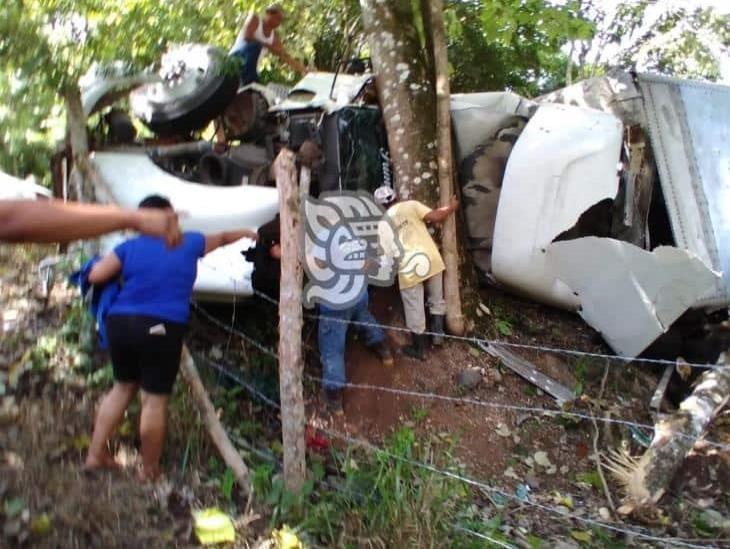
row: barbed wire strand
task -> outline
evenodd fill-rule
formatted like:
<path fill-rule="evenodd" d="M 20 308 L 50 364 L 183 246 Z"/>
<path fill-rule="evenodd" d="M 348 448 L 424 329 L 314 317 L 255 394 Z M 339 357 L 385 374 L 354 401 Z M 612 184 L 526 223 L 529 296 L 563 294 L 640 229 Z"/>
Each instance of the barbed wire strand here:
<path fill-rule="evenodd" d="M 582 420 L 595 420 L 604 423 L 640 428 L 654 431 L 656 426 L 625 419 L 606 417 L 598 417 L 556 408 L 543 408 L 500 403 L 475 399 L 467 397 L 455 397 L 436 393 L 407 390 L 375 385 L 346 382 L 344 386 L 348 388 L 382 392 L 416 398 L 438 400 L 460 404 L 474 405 L 487 408 L 502 409 L 520 412 L 537 413 L 543 415 L 570 417 Z M 278 354 L 243 332 L 218 320 L 200 306 L 196 306 L 196 310 L 201 312 L 204 317 L 216 325 L 240 337 L 274 359 L 278 361 Z M 704 438 L 703 443 L 707 445 L 725 451 L 730 451 L 730 445 Z M 305 377 L 313 381 L 323 383 L 323 379 L 306 373 Z M 675 433 L 675 436 L 695 441 L 695 437 L 681 433 Z"/>
<path fill-rule="evenodd" d="M 429 336 L 438 336 L 453 340 L 476 344 L 483 343 L 490 345 L 526 350 L 530 350 L 590 358 L 608 359 L 626 363 L 642 363 L 669 366 L 676 366 L 677 362 L 672 360 L 632 357 L 617 355 L 612 355 L 546 346 L 510 342 L 502 340 L 494 340 L 473 336 L 458 336 L 450 334 L 426 331 L 422 334 Z M 375 327 L 385 330 L 412 333 L 407 327 L 336 318 L 323 315 L 304 312 L 303 317 L 316 320 L 323 319 L 329 321 L 365 327 Z M 726 367 L 718 364 L 681 362 L 682 366 L 704 369 L 721 369 Z M 275 299 L 257 290 L 253 290 L 255 295 L 268 302 L 278 306 L 279 302 Z"/>
<path fill-rule="evenodd" d="M 516 549 L 516 546 L 500 540 L 494 538 L 482 533 L 457 525 L 458 526 L 454 526 L 454 530 L 465 533 L 472 536 L 489 542 L 492 544 L 505 549 Z"/>
<path fill-rule="evenodd" d="M 424 462 L 412 460 L 398 455 L 376 446 L 367 441 L 321 427 L 317 428 L 331 437 L 342 440 L 352 445 L 358 445 L 373 451 L 403 462 L 493 493 L 523 505 L 527 505 L 558 516 L 563 519 L 575 521 L 623 534 L 661 543 L 671 543 L 678 546 L 694 548 L 704 548 L 708 545 L 698 545 L 689 543 L 682 538 L 670 537 L 660 537 L 650 534 L 644 529 L 640 530 L 625 528 L 590 518 L 573 515 L 569 515 L 559 508 L 524 499 L 498 488 L 491 486 L 480 481 L 451 471 L 443 470 Z"/>
<path fill-rule="evenodd" d="M 670 543 L 678 546 L 701 549 L 708 546 L 689 543 L 682 538 L 660 537 L 650 534 L 645 528 L 640 530 L 625 528 L 590 518 L 567 514 L 559 508 L 521 498 L 508 492 L 467 476 L 451 471 L 443 470 L 424 462 L 409 459 L 379 447 L 365 440 L 356 438 L 309 422 L 308 425 L 326 434 L 332 438 L 341 440 L 351 445 L 355 445 L 423 469 L 489 492 L 496 493 L 508 500 L 515 501 L 519 504 L 526 505 L 557 516 L 565 520 L 571 520 L 623 534 L 661 543 Z M 249 384 L 241 382 L 241 386 L 252 394 L 280 410 L 280 405 L 272 401 L 263 395 Z M 226 371 L 228 376 L 233 380 L 242 381 L 238 376 L 229 372 L 224 368 L 219 366 L 220 371 Z M 206 359 L 203 364 L 214 364 Z"/>
<path fill-rule="evenodd" d="M 280 404 L 272 400 L 251 384 L 245 381 L 239 376 L 220 365 L 201 356 L 196 354 L 194 359 L 199 363 L 212 369 L 238 384 L 247 391 L 252 396 L 272 408 L 279 410 L 281 409 Z M 263 460 L 277 465 L 279 469 L 282 469 L 282 462 L 272 454 L 267 451 L 249 444 L 242 447 L 257 456 Z M 469 535 L 482 539 L 487 540 L 501 547 L 509 549 L 515 549 L 515 547 L 475 531 L 458 526 L 454 526 L 454 530 L 463 532 Z M 323 481 L 329 488 L 337 490 L 341 493 L 348 495 L 343 489 L 335 484 Z M 317 428 L 313 424 L 312 427 Z"/>

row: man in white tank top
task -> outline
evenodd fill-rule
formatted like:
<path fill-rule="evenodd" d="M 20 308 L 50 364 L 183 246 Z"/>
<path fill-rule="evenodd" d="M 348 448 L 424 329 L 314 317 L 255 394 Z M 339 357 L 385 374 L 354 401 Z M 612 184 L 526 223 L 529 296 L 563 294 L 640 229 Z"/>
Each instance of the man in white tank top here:
<path fill-rule="evenodd" d="M 259 80 L 257 68 L 263 47 L 278 57 L 296 71 L 303 74 L 307 72 L 306 67 L 301 63 L 289 55 L 275 31 L 283 23 L 284 13 L 280 6 L 272 5 L 267 8 L 263 17 L 258 16 L 252 12 L 248 15 L 229 54 L 242 59 L 241 74 L 241 85 L 245 85 Z"/>

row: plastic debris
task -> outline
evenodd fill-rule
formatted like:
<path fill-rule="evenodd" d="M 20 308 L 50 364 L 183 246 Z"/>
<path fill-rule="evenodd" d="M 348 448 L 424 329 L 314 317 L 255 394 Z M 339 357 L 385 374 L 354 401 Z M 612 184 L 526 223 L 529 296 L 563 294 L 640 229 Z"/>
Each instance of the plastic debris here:
<path fill-rule="evenodd" d="M 303 549 L 304 545 L 299 538 L 296 533 L 291 530 L 286 524 L 279 530 L 272 531 L 272 536 L 276 542 L 277 549 Z"/>
<path fill-rule="evenodd" d="M 233 523 L 230 518 L 218 508 L 211 508 L 192 512 L 194 523 L 194 529 L 196 536 L 202 545 L 210 545 L 235 541 L 235 531 Z"/>

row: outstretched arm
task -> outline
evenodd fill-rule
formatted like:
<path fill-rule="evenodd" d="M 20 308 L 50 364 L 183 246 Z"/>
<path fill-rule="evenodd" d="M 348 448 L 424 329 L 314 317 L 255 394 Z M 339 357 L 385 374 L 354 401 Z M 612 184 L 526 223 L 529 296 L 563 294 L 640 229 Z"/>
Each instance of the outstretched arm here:
<path fill-rule="evenodd" d="M 64 243 L 80 239 L 97 237 L 114 231 L 131 229 L 145 234 L 164 238 L 169 246 L 177 246 L 181 238 L 177 215 L 172 211 L 146 209 L 134 210 L 123 209 L 113 206 L 67 202 L 56 200 L 43 201 L 21 200 L 0 200 L 0 241 L 11 242 Z"/>
<path fill-rule="evenodd" d="M 114 278 L 121 272 L 122 266 L 121 262 L 118 257 L 113 251 L 94 264 L 89 274 L 88 280 L 92 284 L 96 285 L 103 284 Z"/>
<path fill-rule="evenodd" d="M 438 208 L 433 209 L 423 217 L 423 220 L 428 223 L 440 223 L 444 221 L 457 209 L 459 204 L 454 195 L 451 200 L 449 205 Z"/>
<path fill-rule="evenodd" d="M 279 38 L 276 34 L 272 45 L 268 49 L 293 69 L 301 74 L 304 74 L 308 72 L 307 67 L 297 60 L 291 57 L 284 47 Z"/>
<path fill-rule="evenodd" d="M 257 240 L 257 235 L 256 231 L 245 229 L 235 231 L 230 231 L 207 235 L 205 235 L 205 249 L 204 254 L 207 254 L 218 248 L 235 242 L 245 237 Z"/>

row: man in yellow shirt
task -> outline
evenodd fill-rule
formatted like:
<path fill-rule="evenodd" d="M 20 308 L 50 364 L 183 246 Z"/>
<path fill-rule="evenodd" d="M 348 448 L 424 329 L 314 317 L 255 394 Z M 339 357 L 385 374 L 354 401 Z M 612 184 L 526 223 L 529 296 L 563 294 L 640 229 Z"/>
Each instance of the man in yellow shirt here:
<path fill-rule="evenodd" d="M 424 290 L 428 297 L 428 305 L 431 318 L 431 330 L 434 334 L 433 341 L 434 345 L 441 345 L 443 341 L 444 316 L 446 309 L 443 293 L 443 273 L 445 266 L 439 250 L 429 232 L 426 224 L 441 223 L 458 208 L 458 202 L 454 197 L 448 206 L 432 209 L 420 202 L 413 200 L 398 201 L 394 190 L 386 186 L 377 188 L 374 195 L 377 202 L 388 209 L 386 215 L 390 218 L 402 250 L 398 265 L 398 279 L 407 328 L 412 332 L 412 344 L 403 348 L 404 355 L 424 360 L 426 321 L 424 302 Z M 384 231 L 380 242 L 384 252 L 390 255 L 395 249 L 395 244 Z"/>

